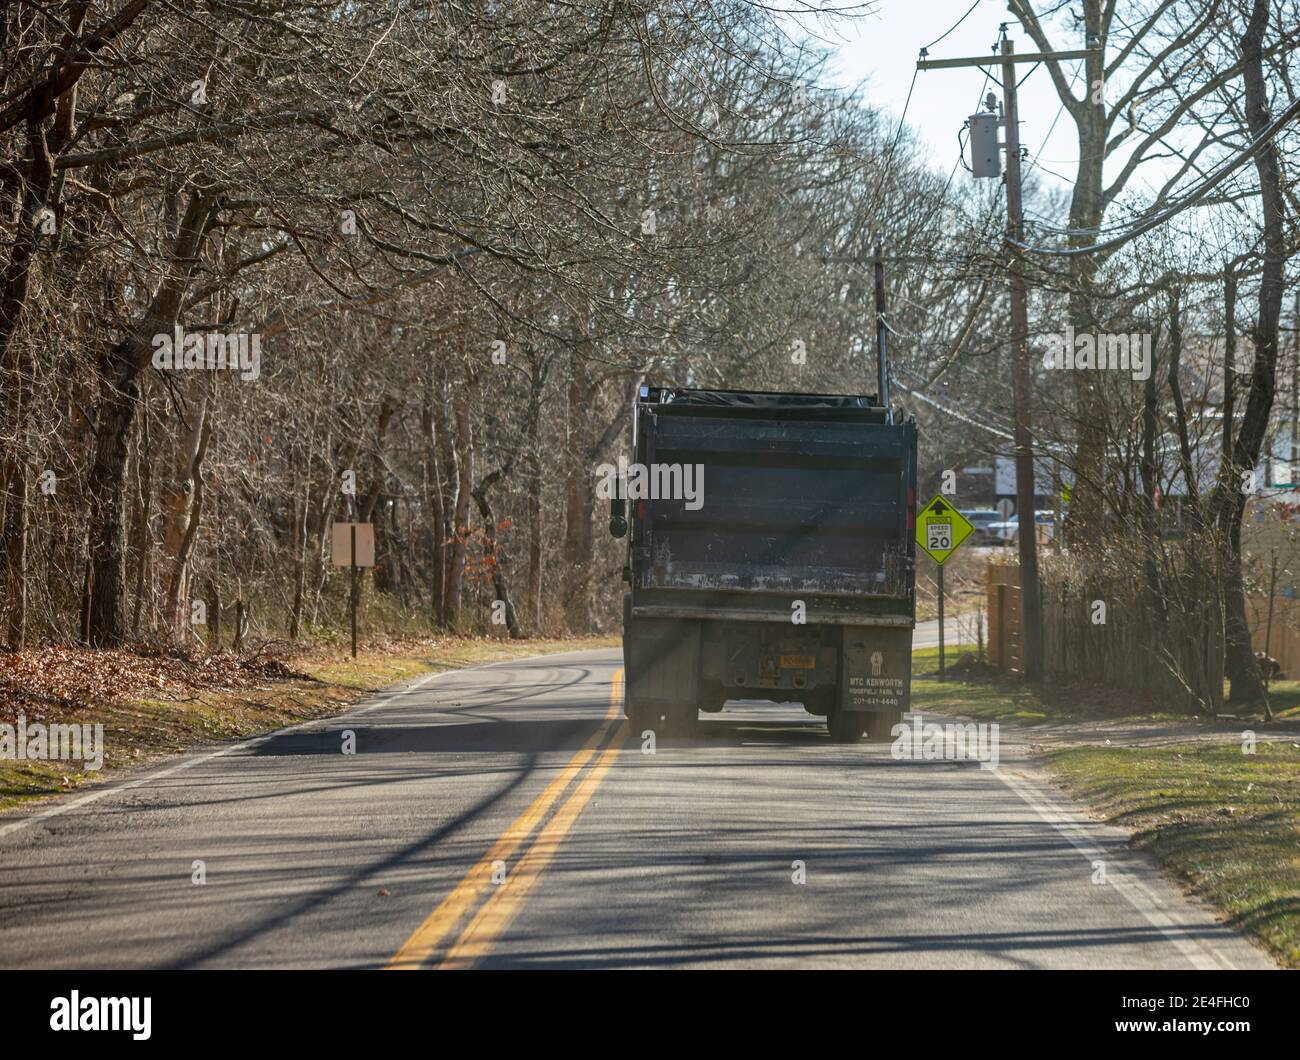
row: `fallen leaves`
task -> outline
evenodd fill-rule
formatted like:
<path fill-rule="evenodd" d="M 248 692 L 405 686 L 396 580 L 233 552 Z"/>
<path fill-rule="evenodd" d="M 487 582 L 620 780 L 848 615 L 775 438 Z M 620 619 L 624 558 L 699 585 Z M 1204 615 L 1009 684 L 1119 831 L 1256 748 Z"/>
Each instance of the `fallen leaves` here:
<path fill-rule="evenodd" d="M 63 713 L 141 699 L 177 700 L 211 691 L 234 692 L 265 687 L 267 681 L 303 677 L 279 660 L 262 656 L 237 656 L 233 653 L 197 654 L 171 648 L 140 647 L 134 650 L 92 649 L 80 646 L 48 646 L 20 652 L 0 652 L 0 721 L 13 722 L 21 712 L 31 721 L 41 721 L 50 710 Z"/>

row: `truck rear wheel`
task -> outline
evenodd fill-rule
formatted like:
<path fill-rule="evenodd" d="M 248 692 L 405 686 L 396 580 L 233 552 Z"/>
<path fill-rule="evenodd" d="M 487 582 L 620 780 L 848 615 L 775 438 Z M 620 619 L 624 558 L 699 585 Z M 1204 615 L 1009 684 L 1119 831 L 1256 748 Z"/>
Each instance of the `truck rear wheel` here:
<path fill-rule="evenodd" d="M 630 728 L 635 736 L 639 737 L 641 732 L 647 728 L 653 729 L 658 727 L 659 718 L 654 712 L 634 703 L 626 703 L 624 712 Z"/>
<path fill-rule="evenodd" d="M 694 734 L 699 720 L 698 711 L 693 705 L 685 708 L 653 707 L 644 707 L 633 705 L 625 711 L 632 734 L 638 738 L 646 729 L 654 731 L 658 738 L 688 737 Z"/>
<path fill-rule="evenodd" d="M 702 683 L 700 698 L 699 709 L 706 713 L 717 713 L 722 711 L 728 696 L 728 689 L 718 681 L 711 683 Z"/>
<path fill-rule="evenodd" d="M 692 705 L 668 715 L 669 736 L 684 739 L 693 738 L 697 733 L 701 724 L 698 706 Z"/>
<path fill-rule="evenodd" d="M 836 709 L 828 715 L 827 720 L 828 731 L 834 742 L 849 743 L 857 742 L 863 734 L 866 719 L 863 714 Z"/>
<path fill-rule="evenodd" d="M 867 716 L 866 733 L 869 740 L 875 742 L 888 742 L 894 738 L 892 732 L 893 727 L 901 723 L 903 718 L 902 712 L 896 711 L 889 711 L 885 712 L 873 712 Z"/>
<path fill-rule="evenodd" d="M 837 688 L 820 689 L 805 693 L 803 701 L 805 710 L 814 716 L 827 717 L 835 710 L 839 695 Z"/>

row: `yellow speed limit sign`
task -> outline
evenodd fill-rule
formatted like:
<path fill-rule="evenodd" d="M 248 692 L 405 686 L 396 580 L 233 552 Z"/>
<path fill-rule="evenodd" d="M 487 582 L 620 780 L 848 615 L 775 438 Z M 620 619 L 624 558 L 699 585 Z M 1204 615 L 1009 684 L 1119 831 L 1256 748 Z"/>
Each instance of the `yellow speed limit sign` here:
<path fill-rule="evenodd" d="M 942 565 L 973 531 L 974 527 L 963 515 L 940 496 L 935 496 L 916 516 L 916 540 L 919 547 L 931 556 L 936 563 Z"/>

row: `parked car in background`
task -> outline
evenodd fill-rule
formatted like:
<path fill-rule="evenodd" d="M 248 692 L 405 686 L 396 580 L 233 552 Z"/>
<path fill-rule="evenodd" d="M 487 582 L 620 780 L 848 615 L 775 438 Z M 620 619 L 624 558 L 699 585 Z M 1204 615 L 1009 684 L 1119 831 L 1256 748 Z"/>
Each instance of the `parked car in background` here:
<path fill-rule="evenodd" d="M 1010 519 L 993 523 L 988 528 L 990 534 L 994 537 L 995 543 L 1005 545 L 1010 542 L 1018 527 L 1018 518 L 1013 515 Z"/>
<path fill-rule="evenodd" d="M 977 510 L 961 510 L 960 514 L 964 516 L 975 528 L 974 532 L 971 537 L 971 543 L 975 545 L 997 545 L 1002 543 L 998 536 L 989 529 L 996 523 L 1000 521 L 1000 515 L 996 510 L 988 509 Z"/>
<path fill-rule="evenodd" d="M 1007 545 L 1018 544 L 1018 514 L 1003 522 L 996 522 L 990 525 L 989 531 L 997 537 L 998 544 Z M 1054 541 L 1056 516 L 1052 509 L 1035 511 L 1035 521 L 1039 529 L 1040 540 L 1049 542 Z"/>

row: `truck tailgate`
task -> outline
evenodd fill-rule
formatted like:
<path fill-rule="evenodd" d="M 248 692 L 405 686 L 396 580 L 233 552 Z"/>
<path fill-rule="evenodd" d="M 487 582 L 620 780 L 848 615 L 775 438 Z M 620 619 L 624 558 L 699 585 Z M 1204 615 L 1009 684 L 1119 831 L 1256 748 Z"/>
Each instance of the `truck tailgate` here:
<path fill-rule="evenodd" d="M 702 466 L 702 505 L 693 511 L 684 497 L 647 499 L 641 513 L 642 547 L 648 551 L 647 588 L 716 590 L 898 597 L 910 596 L 910 516 L 913 498 L 909 494 L 914 425 L 729 415 L 725 409 L 684 415 L 668 408 L 648 412 L 646 462 Z"/>

